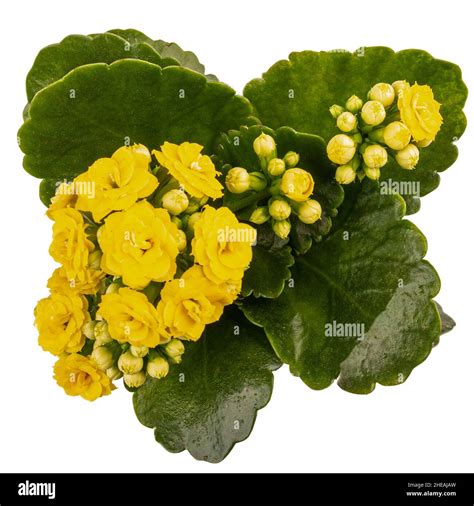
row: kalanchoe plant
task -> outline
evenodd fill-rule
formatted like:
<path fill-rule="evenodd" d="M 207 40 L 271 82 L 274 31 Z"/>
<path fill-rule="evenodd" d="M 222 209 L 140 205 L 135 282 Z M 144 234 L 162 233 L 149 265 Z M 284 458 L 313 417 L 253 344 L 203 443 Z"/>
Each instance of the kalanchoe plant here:
<path fill-rule="evenodd" d="M 54 225 L 50 253 L 59 265 L 47 283 L 50 294 L 38 302 L 34 313 L 41 347 L 57 357 L 53 376 L 66 393 L 92 401 L 112 393 L 120 379 L 132 394 L 138 420 L 155 431 L 155 439 L 171 452 L 189 451 L 195 458 L 217 463 L 250 434 L 258 411 L 271 399 L 273 372 L 284 363 L 312 389 L 326 388 L 335 380 L 346 391 L 369 394 L 376 386 L 401 384 L 455 323 L 434 300 L 441 282 L 426 257 L 426 237 L 403 216 L 418 209 L 419 195 L 384 190 L 383 182 L 417 182 L 422 196 L 438 186 L 438 173 L 453 163 L 457 154 L 452 142 L 462 134 L 466 123 L 462 112 L 466 91 L 457 67 L 415 50 L 394 53 L 386 48 L 366 48 L 355 53 L 293 53 L 288 62 L 279 62 L 260 79 L 248 83 L 244 98 L 206 72 L 196 56 L 173 43 L 153 40 L 137 30 L 115 30 L 88 36 L 72 35 L 40 52 L 27 78 L 27 104 L 19 137 L 26 171 L 41 179 L 40 196 Z"/>

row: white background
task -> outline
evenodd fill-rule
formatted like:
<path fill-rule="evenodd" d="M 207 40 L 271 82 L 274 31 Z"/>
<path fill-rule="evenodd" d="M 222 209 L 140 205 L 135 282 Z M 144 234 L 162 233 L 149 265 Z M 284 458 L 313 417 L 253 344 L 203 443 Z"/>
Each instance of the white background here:
<path fill-rule="evenodd" d="M 474 344 L 472 327 L 473 259 L 472 242 L 473 148 L 472 127 L 459 142 L 460 155 L 455 165 L 445 172 L 439 189 L 423 200 L 421 212 L 412 218 L 429 239 L 428 259 L 435 265 L 444 283 L 438 300 L 457 321 L 457 328 L 444 338 L 425 363 L 417 368 L 405 384 L 395 387 L 378 387 L 370 396 L 358 396 L 344 392 L 335 385 L 321 392 L 312 391 L 284 367 L 276 373 L 274 393 L 270 404 L 259 412 L 253 433 L 247 441 L 238 444 L 223 463 L 216 465 L 195 461 L 188 453 L 169 454 L 154 441 L 153 431 L 140 425 L 133 412 L 130 394 L 122 388 L 94 404 L 66 396 L 51 377 L 54 358 L 39 349 L 31 314 L 37 300 L 46 295 L 45 283 L 54 266 L 47 253 L 52 227 L 37 196 L 38 182 L 21 169 L 22 156 L 15 143 L 25 101 L 24 80 L 38 50 L 72 33 L 88 34 L 114 28 L 136 28 L 155 38 L 178 42 L 183 48 L 195 51 L 208 70 L 241 92 L 245 83 L 294 50 L 343 48 L 354 50 L 360 46 L 387 45 L 395 49 L 420 48 L 461 65 L 467 85 L 473 88 L 472 25 L 465 2 L 450 2 L 441 8 L 432 2 L 416 1 L 381 2 L 309 1 L 152 1 L 128 0 L 67 2 L 47 0 L 27 2 L 18 0 L 2 4 L 1 106 L 0 111 L 1 151 L 0 344 L 0 471 L 37 472 L 71 471 L 80 472 L 279 472 L 290 471 L 313 472 L 474 472 L 474 443 L 473 376 Z M 466 115 L 472 118 L 472 99 L 466 107 Z"/>

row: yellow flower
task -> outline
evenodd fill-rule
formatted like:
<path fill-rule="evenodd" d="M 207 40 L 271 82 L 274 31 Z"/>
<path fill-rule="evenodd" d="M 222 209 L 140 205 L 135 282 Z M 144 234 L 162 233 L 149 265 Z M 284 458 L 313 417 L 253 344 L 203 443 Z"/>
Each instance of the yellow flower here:
<path fill-rule="evenodd" d="M 239 222 L 230 209 L 223 207 L 217 210 L 207 206 L 194 226 L 194 237 L 192 241 L 192 253 L 197 263 L 203 266 L 204 273 L 212 281 L 218 284 L 227 281 L 238 281 L 243 277 L 244 271 L 250 263 L 252 258 L 252 245 L 256 238 L 256 231 L 250 226 Z"/>
<path fill-rule="evenodd" d="M 77 210 L 91 211 L 94 221 L 98 222 L 112 212 L 128 209 L 138 200 L 149 196 L 158 187 L 158 180 L 149 170 L 151 156 L 146 146 L 140 145 L 124 146 L 115 151 L 111 158 L 102 158 L 93 163 L 86 172 L 78 176 L 74 181 L 77 188 L 84 190 L 79 193 L 76 205 Z"/>
<path fill-rule="evenodd" d="M 397 150 L 403 149 L 405 147 L 409 144 L 411 138 L 411 134 L 407 126 L 403 123 L 399 121 L 394 121 L 387 125 L 383 130 L 383 138 L 386 145 L 391 148 Z"/>
<path fill-rule="evenodd" d="M 68 278 L 66 271 L 63 266 L 55 270 L 49 279 L 47 285 L 51 292 L 56 292 L 63 293 L 69 291 L 79 294 L 91 295 L 97 293 L 100 287 L 101 280 L 105 277 L 105 273 L 99 270 L 87 268 L 83 271 L 84 276 L 82 280 L 75 278 Z"/>
<path fill-rule="evenodd" d="M 151 304 L 143 293 L 127 288 L 120 288 L 117 293 L 106 294 L 102 296 L 102 300 L 99 306 L 98 314 L 106 320 L 108 324 L 108 330 L 113 339 L 121 343 L 129 343 L 134 346 L 144 346 L 153 348 L 162 343 L 167 341 L 170 337 L 163 331 L 163 326 L 160 322 L 156 308 Z"/>
<path fill-rule="evenodd" d="M 148 201 L 140 201 L 127 210 L 115 213 L 107 217 L 104 224 L 98 231 L 98 241 L 103 252 L 101 263 L 102 270 L 109 274 L 122 277 L 124 284 L 137 289 L 142 289 L 151 281 L 165 281 L 173 278 L 176 271 L 176 257 L 178 253 L 178 247 L 176 241 L 178 234 L 177 226 L 172 222 L 167 211 L 163 209 L 156 209 Z"/>
<path fill-rule="evenodd" d="M 83 218 L 80 212 L 70 207 L 66 207 L 53 212 L 52 217 L 54 221 L 53 230 L 53 240 L 49 249 L 50 255 L 63 266 L 68 279 L 76 279 L 79 281 L 84 281 L 89 260 L 89 254 L 94 250 L 94 244 L 88 239 Z"/>
<path fill-rule="evenodd" d="M 106 373 L 99 369 L 97 365 L 91 360 L 81 355 L 76 354 L 72 354 L 61 357 L 56 363 L 54 367 L 54 376 L 59 386 L 63 387 L 67 395 L 76 396 L 80 396 L 89 401 L 93 401 L 102 396 L 110 394 L 114 387 Z"/>
<path fill-rule="evenodd" d="M 310 173 L 300 168 L 295 168 L 291 169 L 288 169 L 284 174 L 281 181 L 281 191 L 290 199 L 297 202 L 302 202 L 308 199 L 312 194 L 314 187 L 314 181 Z"/>
<path fill-rule="evenodd" d="M 347 135 L 343 134 L 338 134 L 331 138 L 327 145 L 327 154 L 329 159 L 333 162 L 337 164 L 342 165 L 347 164 L 354 156 L 356 152 L 356 144 L 353 138 Z"/>
<path fill-rule="evenodd" d="M 71 353 L 80 351 L 85 343 L 85 337 L 82 331 L 83 325 L 90 320 L 90 316 L 88 312 L 88 303 L 85 297 L 81 295 L 77 295 L 70 292 L 60 293 L 55 292 L 48 297 L 40 300 L 35 309 L 35 324 L 39 333 L 39 344 L 46 351 L 58 356 L 65 352 Z"/>
<path fill-rule="evenodd" d="M 217 284 L 207 278 L 201 266 L 194 265 L 184 273 L 181 279 L 175 279 L 166 283 L 161 292 L 161 298 L 157 308 L 160 319 L 171 336 L 183 338 L 195 341 L 199 339 L 204 331 L 205 325 L 217 321 L 223 313 L 223 307 L 233 301 L 225 283 Z"/>
<path fill-rule="evenodd" d="M 77 199 L 77 195 L 74 190 L 74 184 L 64 182 L 57 186 L 55 196 L 51 198 L 51 203 L 47 211 L 46 210 L 46 215 L 51 219 L 53 219 L 53 215 L 55 211 L 68 207 L 74 207 L 76 203 Z"/>
<path fill-rule="evenodd" d="M 200 154 L 204 146 L 194 143 L 185 142 L 179 145 L 167 142 L 161 146 L 161 151 L 152 151 L 159 163 L 168 170 L 171 175 L 177 180 L 190 195 L 199 198 L 206 196 L 215 199 L 222 197 L 222 193 L 223 187 L 216 178 L 219 174 L 209 156 Z"/>
<path fill-rule="evenodd" d="M 435 100 L 432 89 L 427 85 L 419 85 L 415 83 L 413 86 L 409 86 L 399 91 L 398 106 L 401 115 L 401 119 L 409 129 L 415 141 L 434 140 L 441 127 L 443 120 L 442 116 L 439 111 L 441 104 Z"/>

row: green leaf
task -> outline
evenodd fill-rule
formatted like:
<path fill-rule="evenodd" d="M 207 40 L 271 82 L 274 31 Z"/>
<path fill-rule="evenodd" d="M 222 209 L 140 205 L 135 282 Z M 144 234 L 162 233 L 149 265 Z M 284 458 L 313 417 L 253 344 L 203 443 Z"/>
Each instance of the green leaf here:
<path fill-rule="evenodd" d="M 442 327 L 441 332 L 442 335 L 449 332 L 456 326 L 456 321 L 455 323 L 454 319 L 444 312 L 442 307 L 440 304 L 435 301 L 436 306 L 438 310 L 441 320 Z"/>
<path fill-rule="evenodd" d="M 162 57 L 171 58 L 178 62 L 182 66 L 188 68 L 204 75 L 206 75 L 206 78 L 211 81 L 218 81 L 217 77 L 211 74 L 207 75 L 205 73 L 205 68 L 203 64 L 201 64 L 197 57 L 193 52 L 183 50 L 177 43 L 169 43 L 162 40 L 154 40 L 138 30 L 132 29 L 115 29 L 110 31 L 110 32 L 118 35 L 133 44 L 146 43 L 153 47 Z"/>
<path fill-rule="evenodd" d="M 439 291 L 440 284 L 438 276 L 430 264 L 423 260 L 427 247 L 425 238 L 411 222 L 402 219 L 405 211 L 404 201 L 397 195 L 381 195 L 376 184 L 365 180 L 363 185 L 350 188 L 329 236 L 303 256 L 297 258 L 292 270 L 292 281 L 277 299 L 244 299 L 243 306 L 246 316 L 254 323 L 263 327 L 278 356 L 290 366 L 290 370 L 313 389 L 327 388 L 336 378 L 343 389 L 356 393 L 370 393 L 376 384 L 393 385 L 405 381 L 412 369 L 427 357 L 441 332 L 440 316 L 432 299 Z"/>
<path fill-rule="evenodd" d="M 35 94 L 50 84 L 62 78 L 69 72 L 79 66 L 94 63 L 111 63 L 121 59 L 128 58 L 144 60 L 165 67 L 171 65 L 179 65 L 176 60 L 162 57 L 154 48 L 145 42 L 138 42 L 132 45 L 121 37 L 112 33 L 106 33 L 87 36 L 81 35 L 69 35 L 59 43 L 48 46 L 41 50 L 35 60 L 26 80 L 28 102 L 32 100 Z"/>
<path fill-rule="evenodd" d="M 25 154 L 24 167 L 30 174 L 40 178 L 59 179 L 75 176 L 84 171 L 98 158 L 111 155 L 117 148 L 127 143 L 142 143 L 150 148 L 157 148 L 166 140 L 173 142 L 193 141 L 204 145 L 206 151 L 210 151 L 218 134 L 231 128 L 254 121 L 250 116 L 251 107 L 246 99 L 235 95 L 235 91 L 223 83 L 209 83 L 203 76 L 181 67 L 172 66 L 162 69 L 156 65 L 138 60 L 120 60 L 110 65 L 99 63 L 78 67 L 36 95 L 31 104 L 28 118 L 19 131 L 20 146 Z"/>
<path fill-rule="evenodd" d="M 304 51 L 290 54 L 288 61 L 278 61 L 260 79 L 256 79 L 247 84 L 243 93 L 253 103 L 262 122 L 273 128 L 287 125 L 299 131 L 317 134 L 328 140 L 337 132 L 334 120 L 328 112 L 329 107 L 336 103 L 342 105 L 353 93 L 364 99 L 373 84 L 404 79 L 412 83 L 429 84 L 433 89 L 436 99 L 442 103 L 441 112 L 444 118 L 444 123 L 434 143 L 421 151 L 420 161 L 414 171 L 402 170 L 393 160 L 382 170 L 382 179 L 398 182 L 420 182 L 420 195 L 427 195 L 439 185 L 439 173 L 453 164 L 457 157 L 457 149 L 453 142 L 460 138 L 466 128 L 466 118 L 462 111 L 467 95 L 467 89 L 462 80 L 460 68 L 452 63 L 436 59 L 426 52 L 419 50 L 405 50 L 396 53 L 385 47 L 365 47 L 352 53 L 341 51 L 322 52 Z M 408 203 L 408 213 L 416 212 L 419 207 L 418 197 L 407 193 L 404 197 Z M 412 192 L 417 185 L 407 186 Z"/>
<path fill-rule="evenodd" d="M 171 452 L 180 452 L 186 449 L 197 459 L 215 463 L 224 459 L 236 442 L 240 442 L 249 436 L 256 418 L 256 412 L 270 401 L 273 383 L 273 372 L 281 365 L 275 356 L 262 331 L 249 323 L 237 309 L 230 307 L 219 322 L 208 327 L 200 340 L 195 343 L 186 343 L 186 350 L 181 364 L 172 366 L 169 375 L 162 380 L 150 379 L 134 393 L 134 405 L 137 416 L 142 424 L 155 430 L 155 439 Z"/>

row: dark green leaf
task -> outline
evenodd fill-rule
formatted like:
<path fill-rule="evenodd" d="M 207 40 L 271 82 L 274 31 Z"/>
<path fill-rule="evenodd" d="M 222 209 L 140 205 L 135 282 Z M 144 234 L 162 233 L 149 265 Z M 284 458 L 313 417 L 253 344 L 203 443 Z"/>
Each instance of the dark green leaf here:
<path fill-rule="evenodd" d="M 356 393 L 370 393 L 377 383 L 391 386 L 405 381 L 411 370 L 428 356 L 441 331 L 440 317 L 432 299 L 439 290 L 439 279 L 434 269 L 423 259 L 427 247 L 425 238 L 413 224 L 403 219 L 405 204 L 399 196 L 381 195 L 374 183 L 365 180 L 363 185 L 350 188 L 329 236 L 313 246 L 307 254 L 297 258 L 292 270 L 292 279 L 278 299 L 244 299 L 243 306 L 246 316 L 254 323 L 263 327 L 278 356 L 290 366 L 291 371 L 311 387 L 317 389 L 327 388 L 338 376 L 341 388 Z"/>
<path fill-rule="evenodd" d="M 382 178 L 400 182 L 411 181 L 420 182 L 420 195 L 427 195 L 439 185 L 439 173 L 453 164 L 457 157 L 457 147 L 453 144 L 463 133 L 466 126 L 466 119 L 462 111 L 467 95 L 467 89 L 462 80 L 460 68 L 452 63 L 436 59 L 426 52 L 418 50 L 406 50 L 396 53 L 386 47 L 365 47 L 353 53 L 340 51 L 324 52 L 305 51 L 291 54 L 288 61 L 279 61 L 268 70 L 261 79 L 255 79 L 246 86 L 244 93 L 253 103 L 262 122 L 273 128 L 288 125 L 299 131 L 317 134 L 328 140 L 337 132 L 334 121 L 327 109 L 334 103 L 343 105 L 346 99 L 354 93 L 364 99 L 373 84 L 404 79 L 412 83 L 429 84 L 433 89 L 436 99 L 442 103 L 441 112 L 444 118 L 444 124 L 434 143 L 421 151 L 420 162 L 414 171 L 403 170 L 392 160 L 382 171 Z M 407 194 L 408 212 L 416 212 L 419 207 L 418 197 Z"/>
<path fill-rule="evenodd" d="M 148 427 L 155 429 L 155 439 L 171 452 L 180 452 L 186 449 L 197 459 L 220 463 L 230 451 L 235 443 L 246 439 L 251 432 L 256 416 L 256 412 L 267 404 L 271 396 L 273 381 L 272 371 L 277 369 L 280 365 L 262 331 L 245 320 L 239 311 L 234 308 L 229 308 L 219 322 L 208 327 L 200 340 L 195 343 L 187 343 L 182 363 L 171 367 L 169 375 L 164 379 L 159 380 L 151 379 L 134 394 L 134 407 L 139 420 Z"/>
<path fill-rule="evenodd" d="M 438 310 L 441 320 L 442 327 L 441 334 L 444 334 L 450 332 L 456 325 L 456 321 L 455 323 L 454 319 L 444 312 L 442 306 L 438 303 L 435 301 L 436 306 Z"/>
<path fill-rule="evenodd" d="M 158 148 L 166 140 L 174 142 L 193 141 L 204 145 L 207 152 L 211 149 L 218 134 L 231 128 L 254 121 L 250 116 L 251 107 L 246 99 L 236 96 L 234 91 L 225 84 L 207 82 L 203 76 L 181 67 L 172 66 L 162 69 L 156 65 L 138 60 L 120 60 L 110 65 L 100 63 L 79 67 L 45 89 L 34 97 L 29 112 L 30 116 L 19 131 L 20 146 L 25 154 L 24 169 L 37 177 L 55 179 L 74 176 L 86 170 L 91 163 L 100 157 L 109 156 L 119 147 L 127 143 L 143 143 L 150 148 Z"/>

